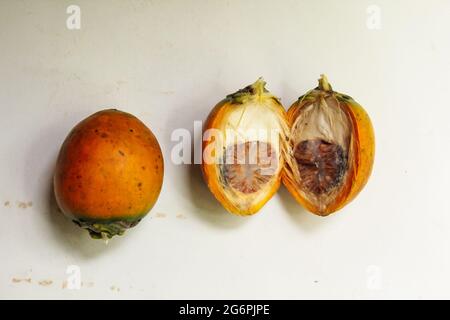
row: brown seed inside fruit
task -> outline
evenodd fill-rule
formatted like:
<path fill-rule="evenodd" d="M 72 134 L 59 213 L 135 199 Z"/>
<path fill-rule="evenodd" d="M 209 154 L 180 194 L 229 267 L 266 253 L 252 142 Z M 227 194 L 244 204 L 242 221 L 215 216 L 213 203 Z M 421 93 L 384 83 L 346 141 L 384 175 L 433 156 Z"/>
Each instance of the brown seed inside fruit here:
<path fill-rule="evenodd" d="M 317 195 L 323 194 L 329 191 L 339 184 L 342 180 L 346 169 L 346 157 L 343 149 L 340 145 L 320 139 L 314 139 L 312 140 L 304 140 L 297 145 L 294 152 L 294 156 L 298 165 L 299 172 L 303 187 L 307 190 Z"/>
<path fill-rule="evenodd" d="M 275 173 L 278 165 L 278 161 L 276 153 L 269 143 L 254 141 L 232 145 L 225 150 L 224 157 L 224 163 L 222 166 L 222 175 L 227 185 L 243 193 L 248 194 L 256 192 L 269 182 Z"/>

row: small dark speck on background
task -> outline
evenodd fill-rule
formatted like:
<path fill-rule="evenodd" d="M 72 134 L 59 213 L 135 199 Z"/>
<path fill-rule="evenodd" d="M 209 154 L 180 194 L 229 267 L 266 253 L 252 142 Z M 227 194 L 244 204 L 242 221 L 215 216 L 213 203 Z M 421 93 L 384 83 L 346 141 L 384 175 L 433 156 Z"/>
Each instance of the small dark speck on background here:
<path fill-rule="evenodd" d="M 5 208 L 6 207 L 10 206 L 10 201 L 5 201 L 4 204 Z"/>
<path fill-rule="evenodd" d="M 53 281 L 51 280 L 43 280 L 41 281 L 40 281 L 37 283 L 41 286 L 49 286 L 53 284 Z"/>
<path fill-rule="evenodd" d="M 22 209 L 25 209 L 32 206 L 32 202 L 31 201 L 25 202 L 21 201 L 17 201 L 17 206 Z"/>
<path fill-rule="evenodd" d="M 32 279 L 30 278 L 22 278 L 24 279 L 18 278 L 12 278 L 12 282 L 15 283 L 19 283 L 24 282 L 31 283 Z"/>

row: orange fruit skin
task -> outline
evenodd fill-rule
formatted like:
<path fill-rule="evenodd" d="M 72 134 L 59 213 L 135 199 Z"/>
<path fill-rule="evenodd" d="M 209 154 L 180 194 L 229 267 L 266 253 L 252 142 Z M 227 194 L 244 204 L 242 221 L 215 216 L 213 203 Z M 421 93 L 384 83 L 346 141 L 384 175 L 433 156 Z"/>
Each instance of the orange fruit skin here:
<path fill-rule="evenodd" d="M 307 199 L 299 192 L 297 184 L 284 172 L 282 178 L 283 183 L 296 200 L 301 205 L 314 214 L 321 216 L 326 216 L 342 208 L 355 198 L 367 183 L 372 171 L 375 153 L 375 139 L 373 127 L 370 119 L 367 113 L 362 106 L 348 96 L 334 92 L 336 98 L 339 102 L 342 109 L 348 114 L 353 126 L 352 141 L 353 147 L 355 151 L 354 158 L 354 165 L 351 173 L 350 183 L 344 186 L 340 194 L 336 197 L 335 201 L 328 205 L 325 210 L 321 210 Z M 302 102 L 299 100 L 292 104 L 287 113 L 288 124 L 291 127 L 299 115 L 300 110 L 308 101 Z"/>
<path fill-rule="evenodd" d="M 97 112 L 76 125 L 69 134 L 62 145 L 57 161 L 54 177 L 54 190 L 57 202 L 60 208 L 66 216 L 75 221 L 106 226 L 111 223 L 117 222 L 136 223 L 149 212 L 157 200 L 162 186 L 164 169 L 163 158 L 160 147 L 156 138 L 150 130 L 138 119 L 130 114 L 112 109 Z"/>
<path fill-rule="evenodd" d="M 262 200 L 254 204 L 246 210 L 239 209 L 223 194 L 221 185 L 216 176 L 217 164 L 209 164 L 202 160 L 201 168 L 204 179 L 211 192 L 227 211 L 233 214 L 244 216 L 252 215 L 258 212 L 272 197 L 278 190 L 281 184 L 281 173 L 277 178 L 269 192 L 264 197 Z M 233 108 L 233 104 L 228 99 L 224 99 L 215 106 L 208 116 L 203 127 L 203 132 L 204 132 L 210 129 L 218 129 L 220 124 L 223 120 L 227 112 L 228 108 Z M 202 140 L 202 152 L 211 144 L 214 145 L 214 140 Z M 286 112 L 280 103 L 279 111 L 285 120 Z M 280 166 L 284 166 L 283 158 L 281 158 Z"/>

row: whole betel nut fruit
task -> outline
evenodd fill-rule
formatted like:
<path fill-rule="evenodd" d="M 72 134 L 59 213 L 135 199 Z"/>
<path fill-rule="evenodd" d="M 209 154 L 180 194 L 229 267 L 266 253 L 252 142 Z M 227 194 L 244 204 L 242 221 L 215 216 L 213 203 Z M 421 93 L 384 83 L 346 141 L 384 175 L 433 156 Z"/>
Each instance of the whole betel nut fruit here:
<path fill-rule="evenodd" d="M 131 114 L 112 109 L 98 112 L 90 116 L 75 126 L 64 141 L 57 160 L 56 170 L 54 176 L 54 190 L 57 202 L 63 213 L 79 226 L 88 230 L 92 237 L 107 239 L 117 235 L 122 235 L 127 229 L 136 225 L 149 211 L 155 203 L 159 195 L 163 181 L 163 159 L 160 147 L 157 140 L 151 131 L 138 119 Z"/>

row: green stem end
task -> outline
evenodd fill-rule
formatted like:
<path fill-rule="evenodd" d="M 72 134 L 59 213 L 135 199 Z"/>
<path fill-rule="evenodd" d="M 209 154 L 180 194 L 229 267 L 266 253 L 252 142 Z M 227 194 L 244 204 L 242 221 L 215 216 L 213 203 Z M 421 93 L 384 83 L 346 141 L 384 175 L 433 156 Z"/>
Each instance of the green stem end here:
<path fill-rule="evenodd" d="M 319 84 L 319 89 L 325 91 L 332 91 L 332 88 L 327 79 L 326 75 L 322 74 L 320 75 Z"/>

